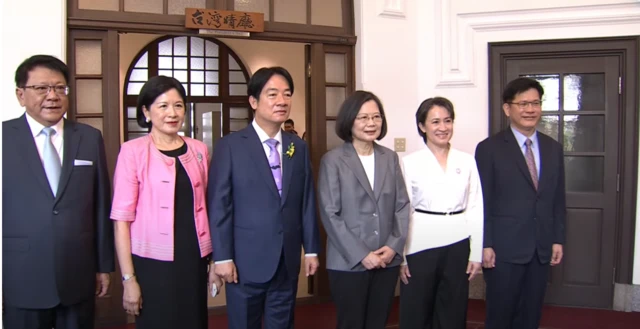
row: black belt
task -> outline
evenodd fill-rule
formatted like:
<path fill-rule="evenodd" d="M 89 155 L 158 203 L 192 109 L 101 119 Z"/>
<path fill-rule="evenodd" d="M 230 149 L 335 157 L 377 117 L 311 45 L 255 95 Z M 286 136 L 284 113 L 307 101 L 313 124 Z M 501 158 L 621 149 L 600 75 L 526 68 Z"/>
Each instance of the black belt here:
<path fill-rule="evenodd" d="M 461 214 L 461 213 L 465 212 L 465 209 L 451 212 L 436 212 L 423 210 L 419 209 L 415 209 L 416 212 L 427 214 L 436 215 L 440 215 L 444 216 Z"/>

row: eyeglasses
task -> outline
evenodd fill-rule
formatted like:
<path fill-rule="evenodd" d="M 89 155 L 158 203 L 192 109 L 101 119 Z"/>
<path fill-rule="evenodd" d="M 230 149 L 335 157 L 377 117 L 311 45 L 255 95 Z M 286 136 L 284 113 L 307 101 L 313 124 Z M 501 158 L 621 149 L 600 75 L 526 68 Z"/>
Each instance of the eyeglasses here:
<path fill-rule="evenodd" d="M 52 89 L 53 89 L 56 94 L 61 95 L 68 95 L 70 89 L 69 86 L 63 85 L 57 85 L 53 86 L 49 85 L 32 85 L 28 86 L 25 86 L 21 88 L 28 89 L 33 89 L 36 94 L 41 95 L 46 95 L 50 93 Z"/>
<path fill-rule="evenodd" d="M 373 120 L 374 123 L 378 123 L 382 122 L 383 117 L 379 114 L 376 114 L 371 116 L 367 115 L 356 116 L 356 121 L 363 124 L 369 122 L 369 120 Z"/>
<path fill-rule="evenodd" d="M 530 104 L 532 107 L 532 108 L 537 109 L 541 107 L 542 103 L 542 101 L 533 101 L 529 102 L 524 102 L 514 103 L 510 103 L 508 104 L 517 105 L 519 109 L 523 110 L 527 108 Z"/>

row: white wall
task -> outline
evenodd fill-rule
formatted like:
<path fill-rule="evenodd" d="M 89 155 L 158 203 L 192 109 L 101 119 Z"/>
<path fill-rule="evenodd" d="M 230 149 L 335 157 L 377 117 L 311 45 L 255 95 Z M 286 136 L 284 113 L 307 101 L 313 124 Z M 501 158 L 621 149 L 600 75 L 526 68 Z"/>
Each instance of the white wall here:
<path fill-rule="evenodd" d="M 24 109 L 19 104 L 15 95 L 15 84 L 14 80 L 15 72 L 20 63 L 30 56 L 38 54 L 47 54 L 57 57 L 66 63 L 66 0 L 3 0 L 1 5 L 0 62 L 0 96 L 3 101 L 2 112 L 2 121 L 18 117 L 24 113 Z"/>
<path fill-rule="evenodd" d="M 388 113 L 389 133 L 381 143 L 392 148 L 394 138 L 403 137 L 407 139 L 407 154 L 423 146 L 414 124 L 415 111 L 422 100 L 437 95 L 451 99 L 456 109 L 456 132 L 451 144 L 464 151 L 473 153 L 478 142 L 488 135 L 488 42 L 640 35 L 640 2 L 636 0 L 619 1 L 609 0 L 543 0 L 532 2 L 489 0 L 480 1 L 472 0 L 355 0 L 356 30 L 358 37 L 356 56 L 356 87 L 372 91 L 380 97 Z M 640 221 L 636 227 L 636 242 L 634 284 L 640 284 Z M 640 199 L 638 207 L 640 217 Z"/>

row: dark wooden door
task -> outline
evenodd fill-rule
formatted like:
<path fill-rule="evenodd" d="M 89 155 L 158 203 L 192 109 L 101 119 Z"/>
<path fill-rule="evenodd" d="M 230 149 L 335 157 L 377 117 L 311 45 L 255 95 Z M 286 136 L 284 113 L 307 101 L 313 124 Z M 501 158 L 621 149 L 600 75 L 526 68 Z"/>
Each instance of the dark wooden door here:
<path fill-rule="evenodd" d="M 567 199 L 566 242 L 564 249 L 564 260 L 559 266 L 552 268 L 545 301 L 553 304 L 605 308 L 611 307 L 613 299 L 614 262 L 618 180 L 618 133 L 620 104 L 619 85 L 620 59 L 616 56 L 589 56 L 583 57 L 517 59 L 506 62 L 506 80 L 509 81 L 520 76 L 527 76 L 538 80 L 544 88 L 542 119 L 538 126 L 538 130 L 552 137 L 563 145 L 565 154 L 566 195 Z M 505 118 L 503 124 L 505 128 L 508 123 Z"/>

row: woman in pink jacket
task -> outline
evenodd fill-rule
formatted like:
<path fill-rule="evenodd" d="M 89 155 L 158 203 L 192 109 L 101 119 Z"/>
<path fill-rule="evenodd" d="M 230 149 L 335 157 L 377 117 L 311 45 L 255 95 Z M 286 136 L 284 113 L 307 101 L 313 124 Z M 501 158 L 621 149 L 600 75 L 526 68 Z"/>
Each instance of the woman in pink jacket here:
<path fill-rule="evenodd" d="M 115 234 L 116 248 L 124 286 L 123 305 L 127 312 L 136 316 L 136 328 L 207 328 L 207 293 L 213 284 L 220 288 L 222 283 L 211 268 L 208 272 L 208 265 L 212 248 L 207 215 L 205 193 L 207 184 L 208 158 L 208 147 L 202 142 L 177 135 L 185 119 L 185 91 L 181 83 L 172 77 L 157 76 L 150 79 L 143 87 L 138 98 L 137 119 L 139 125 L 151 129 L 148 135 L 124 143 L 119 154 L 114 179 L 114 196 L 111 217 L 115 222 Z"/>

